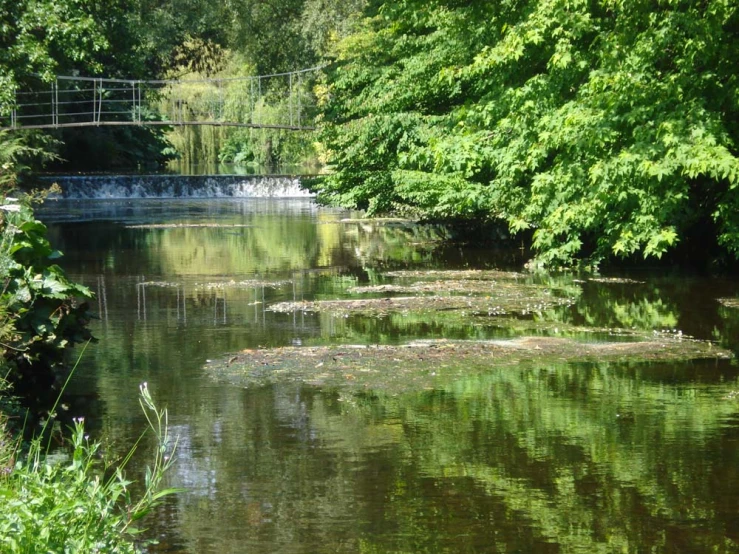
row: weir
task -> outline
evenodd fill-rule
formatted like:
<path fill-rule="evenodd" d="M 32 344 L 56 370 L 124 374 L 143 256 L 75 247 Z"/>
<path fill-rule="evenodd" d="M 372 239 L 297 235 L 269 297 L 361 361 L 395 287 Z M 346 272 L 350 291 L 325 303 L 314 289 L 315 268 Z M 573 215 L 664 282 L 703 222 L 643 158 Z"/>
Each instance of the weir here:
<path fill-rule="evenodd" d="M 171 175 L 57 175 L 42 178 L 47 184 L 57 183 L 62 190 L 61 197 L 72 199 L 86 199 L 169 198 L 217 198 L 221 197 L 244 198 L 309 198 L 315 195 L 303 187 L 299 176 L 287 175 L 205 175 L 193 176 Z"/>

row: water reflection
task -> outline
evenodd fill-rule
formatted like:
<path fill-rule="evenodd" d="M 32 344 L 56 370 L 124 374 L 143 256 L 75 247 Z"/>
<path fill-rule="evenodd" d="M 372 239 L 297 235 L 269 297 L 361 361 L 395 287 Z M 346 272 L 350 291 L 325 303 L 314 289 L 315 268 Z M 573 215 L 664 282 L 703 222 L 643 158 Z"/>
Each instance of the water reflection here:
<path fill-rule="evenodd" d="M 175 482 L 192 488 L 176 502 L 184 518 L 178 531 L 194 552 L 200 536 L 216 540 L 209 527 L 217 520 L 220 534 L 211 551 L 334 551 L 392 552 L 447 551 L 540 551 L 549 547 L 568 552 L 667 550 L 682 551 L 729 551 L 739 482 L 730 465 L 736 461 L 736 446 L 722 436 L 737 414 L 738 405 L 726 395 L 738 386 L 733 371 L 690 364 L 665 371 L 665 367 L 559 366 L 495 370 L 484 376 L 449 384 L 445 389 L 395 397 L 372 394 L 344 397 L 336 393 L 288 386 L 241 392 L 232 402 L 180 429 L 187 440 Z M 697 374 L 704 383 L 695 385 Z"/>
<path fill-rule="evenodd" d="M 98 433 L 116 440 L 109 448 L 125 450 L 145 425 L 135 402 L 138 383 L 147 380 L 158 401 L 169 408 L 173 431 L 180 436 L 179 459 L 168 484 L 188 488 L 161 507 L 151 525 L 161 544 L 152 551 L 203 553 L 278 552 L 739 552 L 739 372 L 733 361 L 650 364 L 526 364 L 438 382 L 435 389 L 396 394 L 373 390 L 351 392 L 289 383 L 242 389 L 210 378 L 205 360 L 246 349 L 294 344 L 403 342 L 417 337 L 484 338 L 525 334 L 571 335 L 588 341 L 613 336 L 614 329 L 691 334 L 739 351 L 739 310 L 720 306 L 714 298 L 737 296 L 739 284 L 732 280 L 639 276 L 638 282 L 597 282 L 568 275 L 523 277 L 525 282 L 565 289 L 577 302 L 507 319 L 439 311 L 435 316 L 393 313 L 372 317 L 270 312 L 269 306 L 278 302 L 348 297 L 351 286 L 387 283 L 386 269 L 463 266 L 465 260 L 485 261 L 485 255 L 442 246 L 443 229 L 341 221 L 352 214 L 317 208 L 307 200 L 136 201 L 132 202 L 54 202 L 42 212 L 72 274 L 96 291 L 98 344 L 87 352 L 76 383 L 74 409 L 99 425 Z"/>

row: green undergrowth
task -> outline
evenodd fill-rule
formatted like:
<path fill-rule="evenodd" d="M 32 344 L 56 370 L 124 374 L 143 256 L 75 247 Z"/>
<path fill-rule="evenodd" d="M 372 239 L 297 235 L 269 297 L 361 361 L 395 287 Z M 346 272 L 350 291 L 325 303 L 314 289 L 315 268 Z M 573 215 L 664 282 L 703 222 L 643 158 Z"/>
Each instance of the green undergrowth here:
<path fill-rule="evenodd" d="M 138 526 L 146 515 L 167 495 L 176 491 L 162 488 L 163 477 L 172 463 L 176 442 L 168 435 L 167 410 L 158 410 L 145 383 L 140 386 L 140 403 L 149 425 L 148 432 L 153 432 L 156 444 L 152 463 L 146 471 L 142 494 L 133 495 L 134 483 L 127 478 L 124 472 L 144 434 L 121 461 L 114 463 L 103 460 L 100 443 L 89 440 L 83 419 L 76 419 L 69 433 L 66 448 L 51 455 L 49 442 L 42 434 L 25 447 L 9 433 L 4 416 L 0 412 L 0 551 L 4 554 L 23 554 L 52 553 L 56 554 L 127 553 L 140 552 L 145 541 L 136 540 L 142 530 Z"/>

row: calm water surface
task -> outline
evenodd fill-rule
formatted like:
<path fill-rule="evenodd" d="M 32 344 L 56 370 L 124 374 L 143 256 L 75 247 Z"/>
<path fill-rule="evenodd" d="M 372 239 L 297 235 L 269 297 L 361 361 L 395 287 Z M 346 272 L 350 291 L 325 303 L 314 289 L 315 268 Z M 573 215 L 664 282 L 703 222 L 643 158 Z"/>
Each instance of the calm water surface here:
<path fill-rule="evenodd" d="M 278 301 L 345 297 L 349 286 L 383 283 L 387 269 L 493 267 L 520 269 L 519 253 L 443 246 L 444 230 L 340 221 L 352 214 L 315 207 L 308 199 L 59 201 L 46 204 L 39 216 L 50 225 L 52 242 L 65 252 L 64 267 L 97 293 L 94 333 L 101 340 L 86 351 L 70 404 L 73 415 L 86 415 L 113 452 L 126 450 L 145 426 L 137 401 L 138 384 L 146 380 L 159 404 L 169 407 L 171 430 L 180 437 L 177 461 L 167 484 L 187 489 L 157 510 L 149 524 L 161 543 L 151 551 L 196 553 L 297 552 L 739 552 L 739 368 L 732 360 L 673 363 L 530 364 L 513 369 L 496 367 L 422 390 L 341 390 L 290 382 L 245 388 L 215 379 L 207 369 L 210 361 L 247 348 L 338 343 L 399 343 L 415 338 L 512 336 L 519 332 L 497 324 L 396 316 L 370 318 L 269 312 L 266 308 Z M 739 351 L 739 311 L 721 306 L 715 298 L 739 295 L 738 280 L 639 274 L 630 276 L 642 283 L 580 281 L 571 276 L 530 277 L 564 283 L 574 291 L 576 303 L 525 317 L 540 322 L 537 333 L 561 335 L 574 326 L 598 326 L 599 333 L 568 332 L 583 341 L 603 338 L 614 327 L 689 334 Z M 131 471 L 143 472 L 143 457 Z"/>

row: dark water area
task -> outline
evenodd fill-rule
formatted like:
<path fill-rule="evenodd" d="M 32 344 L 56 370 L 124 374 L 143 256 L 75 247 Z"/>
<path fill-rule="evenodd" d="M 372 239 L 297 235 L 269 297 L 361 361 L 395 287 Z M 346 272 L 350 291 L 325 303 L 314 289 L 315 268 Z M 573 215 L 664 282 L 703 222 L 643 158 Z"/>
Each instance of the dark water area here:
<path fill-rule="evenodd" d="M 522 253 L 488 244 L 471 248 L 449 245 L 444 228 L 356 221 L 356 214 L 318 207 L 308 198 L 139 199 L 49 200 L 40 212 L 68 272 L 96 292 L 95 344 L 86 350 L 68 402 L 73 416 L 84 416 L 111 452 L 125 452 L 146 426 L 137 398 L 139 383 L 147 382 L 158 404 L 168 407 L 171 432 L 179 437 L 177 461 L 166 483 L 186 491 L 166 500 L 147 523 L 160 542 L 150 552 L 189 553 L 296 552 L 739 552 L 739 368 L 735 360 L 561 363 L 554 359 L 465 373 L 415 389 L 328 387 L 297 380 L 244 386 L 218 378 L 209 368 L 212 361 L 242 350 L 295 345 L 401 344 L 415 339 L 500 338 L 535 334 L 588 341 L 623 340 L 612 329 L 712 340 L 716 346 L 739 352 L 739 310 L 717 300 L 739 297 L 739 279 L 639 273 L 612 280 L 572 275 L 523 275 L 524 282 L 566 289 L 575 301 L 509 316 L 509 320 L 403 313 L 370 316 L 304 312 L 276 313 L 269 308 L 278 302 L 355 297 L 349 287 L 384 284 L 391 270 L 493 268 L 522 271 Z M 133 478 L 142 479 L 149 444 L 145 444 L 129 469 Z"/>

